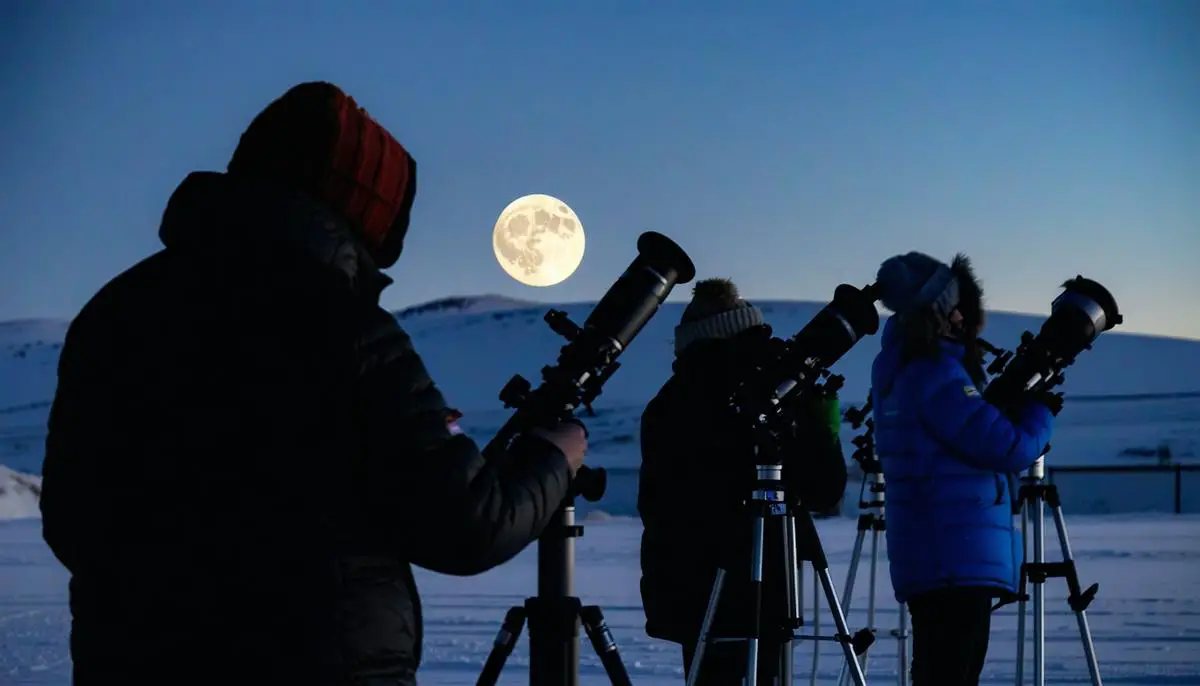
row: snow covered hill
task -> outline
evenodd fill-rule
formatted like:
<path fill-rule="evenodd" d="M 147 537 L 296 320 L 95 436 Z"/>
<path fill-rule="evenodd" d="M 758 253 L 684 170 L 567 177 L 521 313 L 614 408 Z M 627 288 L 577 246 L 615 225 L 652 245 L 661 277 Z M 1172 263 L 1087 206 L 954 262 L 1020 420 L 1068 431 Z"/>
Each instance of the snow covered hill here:
<path fill-rule="evenodd" d="M 1060 418 L 1053 463 L 1155 462 L 1165 453 L 1174 461 L 1192 461 L 1200 450 L 1200 341 L 1108 333 L 1068 371 L 1067 393 L 1070 401 Z M 445 298 L 396 313 L 450 402 L 465 411 L 464 426 L 483 443 L 508 416 L 496 396 L 515 372 L 535 382 L 542 366 L 553 362 L 563 342 L 541 319 L 551 306 L 491 296 Z M 673 355 L 672 332 L 684 305 L 670 302 L 659 311 L 621 359 L 622 366 L 596 403 L 597 416 L 588 420 L 593 435 L 590 461 L 616 469 L 604 509 L 623 513 L 632 507 L 631 473 L 637 466 L 636 431 L 640 410 L 668 376 Z M 56 383 L 55 366 L 68 323 L 54 320 L 26 320 L 0 323 L 0 463 L 24 474 L 40 475 L 46 416 Z M 833 370 L 845 376 L 844 403 L 856 403 L 867 393 L 870 362 L 880 346 L 876 337 L 859 343 Z M 804 326 L 825 303 L 794 301 L 757 301 L 778 335 L 790 335 Z M 1023 330 L 1038 330 L 1045 316 L 993 312 L 985 336 L 999 347 L 1013 348 Z M 582 325 L 593 303 L 557 305 Z"/>

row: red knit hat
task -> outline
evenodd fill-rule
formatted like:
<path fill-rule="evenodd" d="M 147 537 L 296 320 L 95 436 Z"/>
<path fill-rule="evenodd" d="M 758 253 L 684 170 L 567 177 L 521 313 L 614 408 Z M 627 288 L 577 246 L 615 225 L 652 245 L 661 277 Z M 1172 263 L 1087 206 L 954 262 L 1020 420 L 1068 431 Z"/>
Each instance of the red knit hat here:
<path fill-rule="evenodd" d="M 309 82 L 296 85 L 265 108 L 245 130 L 227 168 L 230 174 L 265 178 L 289 185 L 330 206 L 350 223 L 379 267 L 386 268 L 394 265 L 402 250 L 416 188 L 415 162 L 401 144 L 339 87 L 325 82 Z"/>

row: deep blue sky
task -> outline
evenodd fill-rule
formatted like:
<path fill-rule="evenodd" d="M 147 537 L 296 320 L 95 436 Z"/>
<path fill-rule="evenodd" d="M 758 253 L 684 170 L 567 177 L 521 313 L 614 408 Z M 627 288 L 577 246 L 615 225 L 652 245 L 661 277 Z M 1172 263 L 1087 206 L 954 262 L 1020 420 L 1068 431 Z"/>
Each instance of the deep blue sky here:
<path fill-rule="evenodd" d="M 540 300 L 571 301 L 597 299 L 633 256 L 635 236 L 649 227 L 672 235 L 693 255 L 702 275 L 732 276 L 748 297 L 826 300 L 838 282 L 868 283 L 882 258 L 915 248 L 949 259 L 959 249 L 974 257 L 994 308 L 1045 313 L 1060 281 L 1081 271 L 1111 286 L 1127 314 L 1127 330 L 1200 337 L 1200 1 L 1050 2 L 637 2 L 586 0 L 563 2 L 312 2 L 268 0 L 80 3 L 9 0 L 0 5 L 0 318 L 72 316 L 105 280 L 159 248 L 156 232 L 163 205 L 189 170 L 223 168 L 242 129 L 259 109 L 294 83 L 322 78 L 340 84 L 409 147 L 421 167 L 413 230 L 384 303 L 395 308 L 450 294 L 494 293 Z M 588 252 L 576 276 L 551 289 L 526 288 L 507 278 L 492 256 L 490 232 L 497 213 L 516 196 L 538 192 L 560 196 L 578 211 L 587 232 Z"/>

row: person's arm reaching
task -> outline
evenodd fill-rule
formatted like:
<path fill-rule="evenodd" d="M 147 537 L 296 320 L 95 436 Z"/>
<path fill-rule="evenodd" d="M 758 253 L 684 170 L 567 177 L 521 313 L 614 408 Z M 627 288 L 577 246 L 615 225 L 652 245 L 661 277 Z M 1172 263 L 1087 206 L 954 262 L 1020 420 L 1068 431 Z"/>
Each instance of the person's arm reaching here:
<path fill-rule="evenodd" d="M 492 463 L 485 461 L 473 439 L 450 428 L 446 404 L 407 335 L 397 328 L 388 359 L 365 372 L 359 381 L 357 404 L 362 450 L 365 454 L 365 487 L 369 508 L 384 530 L 389 531 L 413 564 L 444 574 L 475 575 L 510 560 L 541 534 L 568 493 L 573 467 L 558 446 L 534 433 L 516 438 L 506 458 Z"/>
<path fill-rule="evenodd" d="M 1031 402 L 1022 409 L 1015 422 L 984 399 L 964 371 L 941 380 L 924 399 L 920 409 L 922 420 L 927 429 L 964 461 L 979 468 L 1008 473 L 1019 472 L 1029 467 L 1045 450 L 1051 439 L 1053 416 L 1049 408 L 1038 402 Z"/>

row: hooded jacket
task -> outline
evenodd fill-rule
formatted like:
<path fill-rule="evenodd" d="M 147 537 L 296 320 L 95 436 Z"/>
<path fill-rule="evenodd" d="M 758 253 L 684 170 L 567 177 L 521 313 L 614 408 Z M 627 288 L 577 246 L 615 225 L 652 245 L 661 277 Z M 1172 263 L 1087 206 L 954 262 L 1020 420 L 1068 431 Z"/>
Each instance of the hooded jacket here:
<path fill-rule="evenodd" d="M 887 538 L 891 579 L 897 600 L 902 603 L 923 592 L 950 587 L 981 588 L 998 595 L 1017 592 L 1024 545 L 1013 518 L 1014 474 L 1028 468 L 1044 451 L 1052 436 L 1052 413 L 1042 404 L 1030 403 L 1013 420 L 981 398 L 986 380 L 971 336 L 983 321 L 982 290 L 963 257 L 952 265 L 967 335 L 961 341 L 941 337 L 930 314 L 910 311 L 890 318 L 883 327 L 880 352 L 873 362 L 871 379 L 876 451 L 887 483 Z"/>
<path fill-rule="evenodd" d="M 511 464 L 485 463 L 472 439 L 450 428 L 451 415 L 409 337 L 377 301 L 390 279 L 381 273 L 342 219 L 307 197 L 269 184 L 216 173 L 193 173 L 170 199 L 159 233 L 166 247 L 103 286 L 71 324 L 62 350 L 46 448 L 42 506 L 44 538 L 71 574 L 72 651 L 75 684 L 412 684 L 421 659 L 422 619 L 411 564 L 451 575 L 474 575 L 510 559 L 540 534 L 567 493 L 570 471 L 562 453 L 536 438 L 517 439 Z"/>

